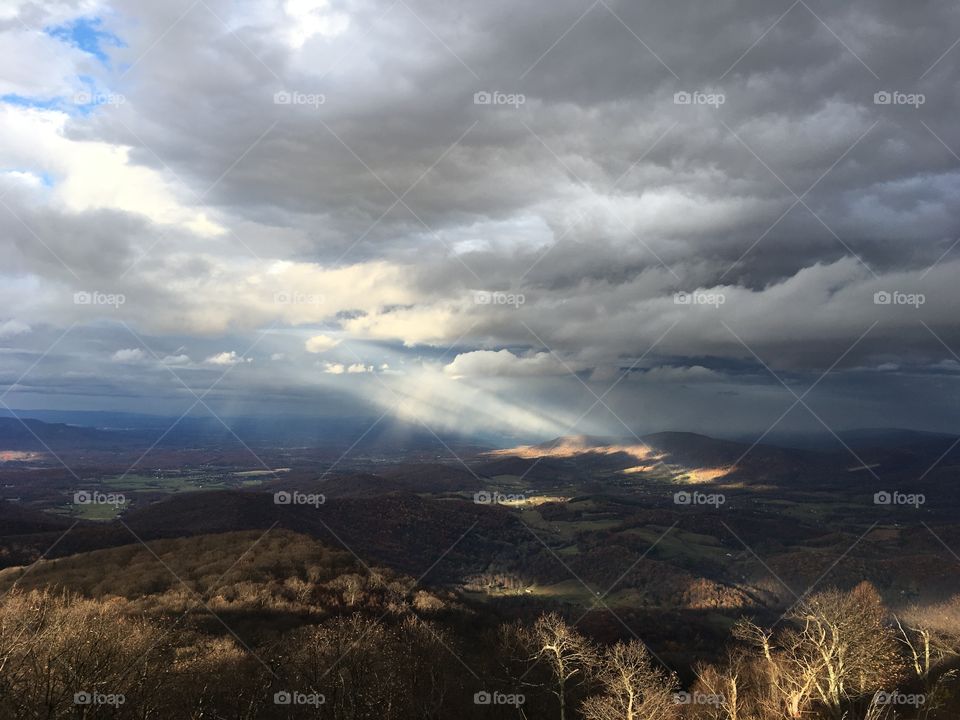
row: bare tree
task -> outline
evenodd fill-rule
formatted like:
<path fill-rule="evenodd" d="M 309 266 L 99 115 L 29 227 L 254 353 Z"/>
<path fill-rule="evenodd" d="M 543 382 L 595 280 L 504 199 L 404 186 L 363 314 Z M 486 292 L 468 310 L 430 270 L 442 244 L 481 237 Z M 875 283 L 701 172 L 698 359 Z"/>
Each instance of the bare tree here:
<path fill-rule="evenodd" d="M 355 614 L 319 625 L 303 627 L 286 634 L 280 643 L 281 653 L 277 658 L 278 670 L 284 684 L 282 689 L 314 692 L 324 696 L 323 714 L 335 720 L 395 720 L 408 717 L 439 718 L 449 714 L 446 706 L 456 670 L 448 661 L 455 645 L 454 639 L 447 633 L 416 617 L 409 617 L 398 623 L 387 623 Z"/>
<path fill-rule="evenodd" d="M 703 704 L 696 709 L 694 716 L 706 720 L 750 720 L 757 716 L 750 711 L 755 710 L 763 704 L 757 693 L 759 685 L 756 681 L 756 659 L 741 651 L 730 651 L 724 663 L 720 665 L 708 665 L 698 664 L 693 668 L 697 679 L 693 687 L 694 694 L 708 695 L 712 701 Z"/>
<path fill-rule="evenodd" d="M 909 663 L 918 678 L 925 681 L 929 676 L 935 661 L 941 660 L 944 656 L 940 648 L 935 646 L 933 634 L 929 627 L 921 625 L 913 627 L 902 623 L 900 618 L 894 618 L 899 632 L 898 639 L 907 650 Z"/>
<path fill-rule="evenodd" d="M 735 633 L 758 649 L 765 664 L 767 681 L 772 692 L 774 707 L 767 710 L 795 718 L 819 704 L 835 717 L 841 717 L 843 703 L 850 698 L 891 686 L 902 676 L 903 660 L 879 595 L 871 585 L 863 583 L 849 592 L 827 591 L 813 596 L 786 616 L 792 624 L 775 633 L 748 622 L 740 622 Z"/>
<path fill-rule="evenodd" d="M 143 717 L 147 717 L 158 708 L 161 694 L 158 689 L 170 678 L 164 658 L 163 634 L 151 624 L 134 617 L 128 602 L 118 599 L 98 601 L 47 592 L 14 590 L 0 602 L 0 704 L 8 715 L 14 717 L 61 717 L 82 715 L 85 707 L 74 702 L 78 696 L 97 693 L 122 698 Z"/>
<path fill-rule="evenodd" d="M 605 654 L 598 676 L 604 692 L 586 699 L 582 707 L 585 720 L 668 720 L 679 717 L 679 707 L 675 693 L 676 681 L 674 676 L 655 666 L 646 647 L 636 639 L 625 643 L 619 642 L 609 648 Z"/>
<path fill-rule="evenodd" d="M 906 609 L 900 617 L 895 618 L 898 630 L 898 638 L 907 651 L 910 664 L 917 677 L 925 682 L 936 668 L 950 659 L 960 656 L 960 596 L 956 596 L 946 602 L 930 605 L 915 605 Z"/>
<path fill-rule="evenodd" d="M 516 633 L 527 663 L 545 666 L 549 670 L 548 690 L 559 700 L 559 720 L 567 720 L 568 693 L 572 687 L 591 675 L 597 666 L 599 655 L 593 644 L 565 622 L 559 614 L 551 613 L 539 617 L 532 628 L 517 628 Z"/>

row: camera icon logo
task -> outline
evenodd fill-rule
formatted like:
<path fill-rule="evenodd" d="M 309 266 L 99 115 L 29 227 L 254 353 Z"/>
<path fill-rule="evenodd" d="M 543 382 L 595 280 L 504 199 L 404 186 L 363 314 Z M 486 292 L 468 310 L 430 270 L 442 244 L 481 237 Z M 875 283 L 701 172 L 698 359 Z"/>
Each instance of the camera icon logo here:
<path fill-rule="evenodd" d="M 878 105 L 891 105 L 893 98 L 892 94 L 888 91 L 879 91 L 874 94 L 874 103 Z"/>
<path fill-rule="evenodd" d="M 279 705 L 288 705 L 292 704 L 293 697 L 291 693 L 287 691 L 279 691 L 274 694 L 274 704 Z"/>
<path fill-rule="evenodd" d="M 484 691 L 480 691 L 474 694 L 474 703 L 478 705 L 490 705 L 493 699 L 491 693 Z"/>
<path fill-rule="evenodd" d="M 891 304 L 892 300 L 892 296 L 890 292 L 884 291 L 879 291 L 874 294 L 874 304 L 879 305 L 887 305 Z"/>
<path fill-rule="evenodd" d="M 492 298 L 492 294 L 488 291 L 474 291 L 474 303 L 481 305 L 486 305 L 491 304 Z"/>
<path fill-rule="evenodd" d="M 93 703 L 93 698 L 91 694 L 87 692 L 78 692 L 74 694 L 74 705 L 89 705 Z"/>
<path fill-rule="evenodd" d="M 84 490 L 74 493 L 73 499 L 74 504 L 84 505 L 92 503 L 92 494 L 88 491 Z"/>
<path fill-rule="evenodd" d="M 688 505 L 691 503 L 692 497 L 691 493 L 684 491 L 680 491 L 673 494 L 674 504 L 681 505 Z"/>
<path fill-rule="evenodd" d="M 874 494 L 874 504 L 881 505 L 890 505 L 892 502 L 892 496 L 890 492 L 884 491 L 880 491 Z"/>
<path fill-rule="evenodd" d="M 92 303 L 92 296 L 90 292 L 84 291 L 81 291 L 74 293 L 73 298 L 74 300 L 74 304 L 81 305 L 88 305 Z"/>
<path fill-rule="evenodd" d="M 681 105 L 688 105 L 692 103 L 692 96 L 690 92 L 685 91 L 681 91 L 674 94 L 674 104 Z"/>
<path fill-rule="evenodd" d="M 483 504 L 487 505 L 492 504 L 493 500 L 492 494 L 488 491 L 479 491 L 474 494 L 474 504 Z"/>
<path fill-rule="evenodd" d="M 279 91 L 274 94 L 273 99 L 274 104 L 279 105 L 290 105 L 292 102 L 292 96 L 290 92 L 283 90 L 285 91 Z"/>
<path fill-rule="evenodd" d="M 274 503 L 278 505 L 288 505 L 292 503 L 293 496 L 290 492 L 284 491 L 279 491 L 274 494 Z"/>
<path fill-rule="evenodd" d="M 492 104 L 493 98 L 491 93 L 487 91 L 480 91 L 475 93 L 474 92 L 473 100 L 475 105 L 488 105 Z"/>

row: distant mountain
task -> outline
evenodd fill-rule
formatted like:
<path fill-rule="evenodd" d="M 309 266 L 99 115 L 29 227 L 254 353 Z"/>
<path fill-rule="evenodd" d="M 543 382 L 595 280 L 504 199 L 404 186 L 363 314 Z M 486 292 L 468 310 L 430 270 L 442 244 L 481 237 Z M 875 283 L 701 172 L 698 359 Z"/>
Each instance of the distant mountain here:
<path fill-rule="evenodd" d="M 38 411 L 16 411 L 16 417 L 9 412 L 0 413 L 0 450 L 43 450 L 45 442 L 53 451 L 149 447 L 155 443 L 161 448 L 189 448 L 250 445 L 274 447 L 353 448 L 354 454 L 373 452 L 382 454 L 432 451 L 449 456 L 446 445 L 476 446 L 472 439 L 452 434 L 436 435 L 420 426 L 393 420 L 362 417 L 350 418 L 273 417 L 247 418 L 185 417 L 181 418 L 119 413 Z"/>
<path fill-rule="evenodd" d="M 512 475 L 525 476 L 529 481 L 584 478 L 599 473 L 642 473 L 668 470 L 676 478 L 701 482 L 713 480 L 806 489 L 860 486 L 871 491 L 893 488 L 915 488 L 947 499 L 960 491 L 953 479 L 960 470 L 960 438 L 946 434 L 898 429 L 867 429 L 846 431 L 832 438 L 832 445 L 822 441 L 807 447 L 786 447 L 781 445 L 720 439 L 687 432 L 662 432 L 629 439 L 575 436 L 558 438 L 538 445 L 521 446 L 485 454 L 486 461 L 475 468 L 486 476 Z"/>
<path fill-rule="evenodd" d="M 956 434 L 900 428 L 857 428 L 839 431 L 834 434 L 826 430 L 812 433 L 793 433 L 773 431 L 765 435 L 762 440 L 763 444 L 786 448 L 827 451 L 843 450 L 844 446 L 855 449 L 865 447 L 896 446 L 956 439 Z M 738 442 L 753 443 L 759 436 L 751 435 L 739 435 L 726 438 Z"/>
<path fill-rule="evenodd" d="M 62 423 L 49 423 L 29 418 L 20 419 L 0 416 L 0 450 L 19 450 L 42 451 L 48 447 L 54 450 L 69 448 L 95 448 L 102 449 L 126 445 L 135 440 L 137 436 L 127 431 L 106 431 L 95 428 L 70 425 Z"/>
<path fill-rule="evenodd" d="M 12 412 L 4 408 L 0 412 L 0 418 L 9 417 L 27 418 L 53 424 L 64 424 L 110 430 L 165 429 L 174 419 L 168 417 L 136 413 L 104 411 L 44 410 L 17 410 Z"/>
<path fill-rule="evenodd" d="M 663 432 L 632 438 L 606 438 L 591 436 L 574 436 L 560 437 L 544 443 L 495 451 L 486 454 L 488 461 L 477 468 L 485 475 L 510 474 L 527 475 L 533 479 L 578 471 L 585 475 L 599 471 L 632 473 L 669 470 L 676 476 L 684 476 L 699 482 L 722 478 L 747 478 L 756 483 L 815 478 L 830 470 L 836 473 L 842 472 L 849 463 L 846 459 L 823 453 L 725 440 L 687 432 Z"/>
<path fill-rule="evenodd" d="M 851 447 L 899 447 L 919 445 L 939 445 L 948 444 L 957 440 L 959 436 L 944 433 L 892 428 L 868 428 L 843 431 L 838 433 L 839 437 Z"/>

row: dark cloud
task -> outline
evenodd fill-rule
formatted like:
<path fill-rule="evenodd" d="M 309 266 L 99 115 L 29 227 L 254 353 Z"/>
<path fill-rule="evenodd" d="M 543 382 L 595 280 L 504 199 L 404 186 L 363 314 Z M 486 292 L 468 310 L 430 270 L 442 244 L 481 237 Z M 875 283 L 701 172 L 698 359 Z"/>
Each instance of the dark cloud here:
<path fill-rule="evenodd" d="M 219 353 L 239 352 L 269 328 L 269 341 L 226 393 L 262 388 L 281 393 L 340 380 L 367 407 L 402 378 L 423 410 L 446 418 L 482 395 L 490 425 L 501 411 L 519 428 L 555 429 L 569 414 L 560 402 L 583 379 L 598 386 L 648 353 L 611 401 L 629 407 L 643 397 L 665 425 L 701 422 L 722 401 L 743 428 L 767 422 L 770 372 L 811 382 L 831 367 L 838 375 L 826 403 L 841 424 L 863 417 L 851 393 L 864 391 L 897 409 L 956 381 L 949 364 L 960 347 L 956 308 L 960 130 L 956 126 L 959 11 L 946 3 L 715 2 L 652 5 L 626 2 L 460 5 L 441 2 L 156 3 L 79 0 L 49 5 L 21 2 L 0 18 L 0 37 L 24 53 L 39 52 L 41 28 L 95 16 L 124 46 L 103 48 L 107 63 L 72 48 L 37 58 L 36 97 L 62 96 L 62 105 L 43 108 L 10 98 L 0 108 L 10 141 L 0 144 L 4 256 L 1 323 L 12 320 L 53 331 L 78 322 L 66 343 L 86 370 L 73 381 L 97 394 L 162 391 L 156 362 L 107 364 L 117 350 L 132 349 L 126 329 L 154 338 L 162 357 L 187 355 L 194 364 Z M 82 75 L 116 99 L 79 113 L 71 100 Z M 304 339 L 321 333 L 342 340 L 335 356 L 318 359 L 303 350 Z M 77 291 L 123 294 L 121 307 L 82 307 L 71 300 Z M 94 349 L 79 341 L 105 320 L 112 341 Z M 27 347 L 43 330 L 0 338 L 11 349 Z M 334 379 L 324 365 L 375 369 Z M 502 407 L 503 395 L 526 402 L 524 411 Z M 502 93 L 492 104 L 474 103 L 481 92 Z M 265 369 L 274 354 L 286 358 L 280 372 Z M 477 291 L 508 299 L 478 304 Z M 931 424 L 948 425 L 946 413 L 931 413 Z M 903 409 L 914 425 L 924 425 L 919 412 Z M 21 361 L 7 353 L 12 375 Z"/>

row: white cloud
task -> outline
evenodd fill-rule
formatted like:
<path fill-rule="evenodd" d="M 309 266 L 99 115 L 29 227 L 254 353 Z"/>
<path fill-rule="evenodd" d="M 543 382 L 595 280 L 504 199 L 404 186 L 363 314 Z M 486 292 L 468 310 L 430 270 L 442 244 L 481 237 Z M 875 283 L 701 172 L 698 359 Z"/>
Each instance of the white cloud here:
<path fill-rule="evenodd" d="M 205 362 L 213 365 L 226 366 L 235 365 L 244 362 L 250 363 L 253 359 L 249 358 L 245 359 L 240 356 L 234 351 L 225 351 L 207 358 Z"/>
<path fill-rule="evenodd" d="M 570 374 L 569 370 L 550 353 L 542 352 L 527 356 L 518 356 L 506 349 L 496 351 L 482 350 L 459 354 L 444 368 L 444 372 L 455 378 L 474 376 L 541 376 Z"/>
<path fill-rule="evenodd" d="M 388 340 L 400 340 L 407 346 L 422 344 L 441 344 L 462 335 L 461 325 L 465 323 L 465 315 L 460 314 L 448 303 L 441 301 L 432 304 L 423 303 L 414 307 L 398 309 L 392 309 L 388 312 L 374 312 L 344 321 L 344 328 L 352 333 L 369 337 Z"/>
<path fill-rule="evenodd" d="M 121 349 L 115 352 L 112 356 L 112 361 L 120 363 L 140 363 L 148 359 L 146 354 L 141 348 L 131 348 L 127 349 Z"/>
<path fill-rule="evenodd" d="M 960 362 L 952 358 L 947 358 L 932 365 L 932 368 L 939 370 L 944 370 L 950 372 L 960 372 Z"/>
<path fill-rule="evenodd" d="M 70 117 L 62 111 L 30 108 L 0 103 L 0 162 L 2 166 L 34 169 L 52 174 L 58 179 L 50 192 L 57 203 L 68 210 L 79 211 L 106 208 L 143 215 L 158 223 L 180 225 L 197 234 L 213 237 L 225 233 L 224 229 L 202 212 L 197 211 L 177 199 L 182 190 L 178 181 L 131 160 L 129 147 L 105 142 L 73 139 L 68 133 Z"/>
<path fill-rule="evenodd" d="M 3 339 L 27 333 L 31 331 L 30 325 L 16 319 L 11 319 L 4 322 L 0 323 L 0 339 Z"/>
<path fill-rule="evenodd" d="M 328 374 L 333 374 L 337 375 L 342 374 L 346 372 L 346 368 L 344 364 L 340 363 L 332 363 L 328 362 L 324 364 L 324 372 Z"/>
<path fill-rule="evenodd" d="M 98 15 L 105 4 L 105 0 L 52 0 L 42 3 L 38 3 L 33 0 L 5 0 L 0 5 L 0 20 L 14 20 L 27 9 L 39 15 L 26 16 L 40 21 L 33 25 L 46 27 L 60 25 L 82 17 L 89 17 Z"/>
<path fill-rule="evenodd" d="M 333 338 L 326 335 L 318 335 L 310 338 L 305 342 L 305 348 L 308 352 L 316 354 L 322 353 L 332 349 L 341 343 L 339 339 Z"/>
<path fill-rule="evenodd" d="M 300 48 L 311 38 L 317 35 L 328 38 L 343 34 L 348 28 L 350 24 L 350 17 L 344 13 L 329 10 L 329 0 L 286 0 L 283 8 L 292 21 L 287 30 L 287 41 L 292 47 Z"/>
<path fill-rule="evenodd" d="M 167 355 L 162 360 L 163 363 L 169 365 L 181 365 L 188 364 L 192 361 L 189 356 L 185 354 L 178 354 L 174 355 Z"/>
<path fill-rule="evenodd" d="M 81 87 L 77 77 L 78 67 L 84 60 L 84 54 L 79 50 L 59 41 L 45 33 L 19 28 L 15 28 L 0 33 L 0 57 L 4 57 L 3 72 L 0 76 L 0 95 L 12 94 L 29 97 L 51 98 L 68 95 Z"/>
<path fill-rule="evenodd" d="M 648 369 L 641 374 L 644 381 L 661 382 L 691 382 L 715 380 L 721 379 L 721 375 L 715 371 L 699 365 L 689 366 L 672 366 L 664 365 Z"/>

